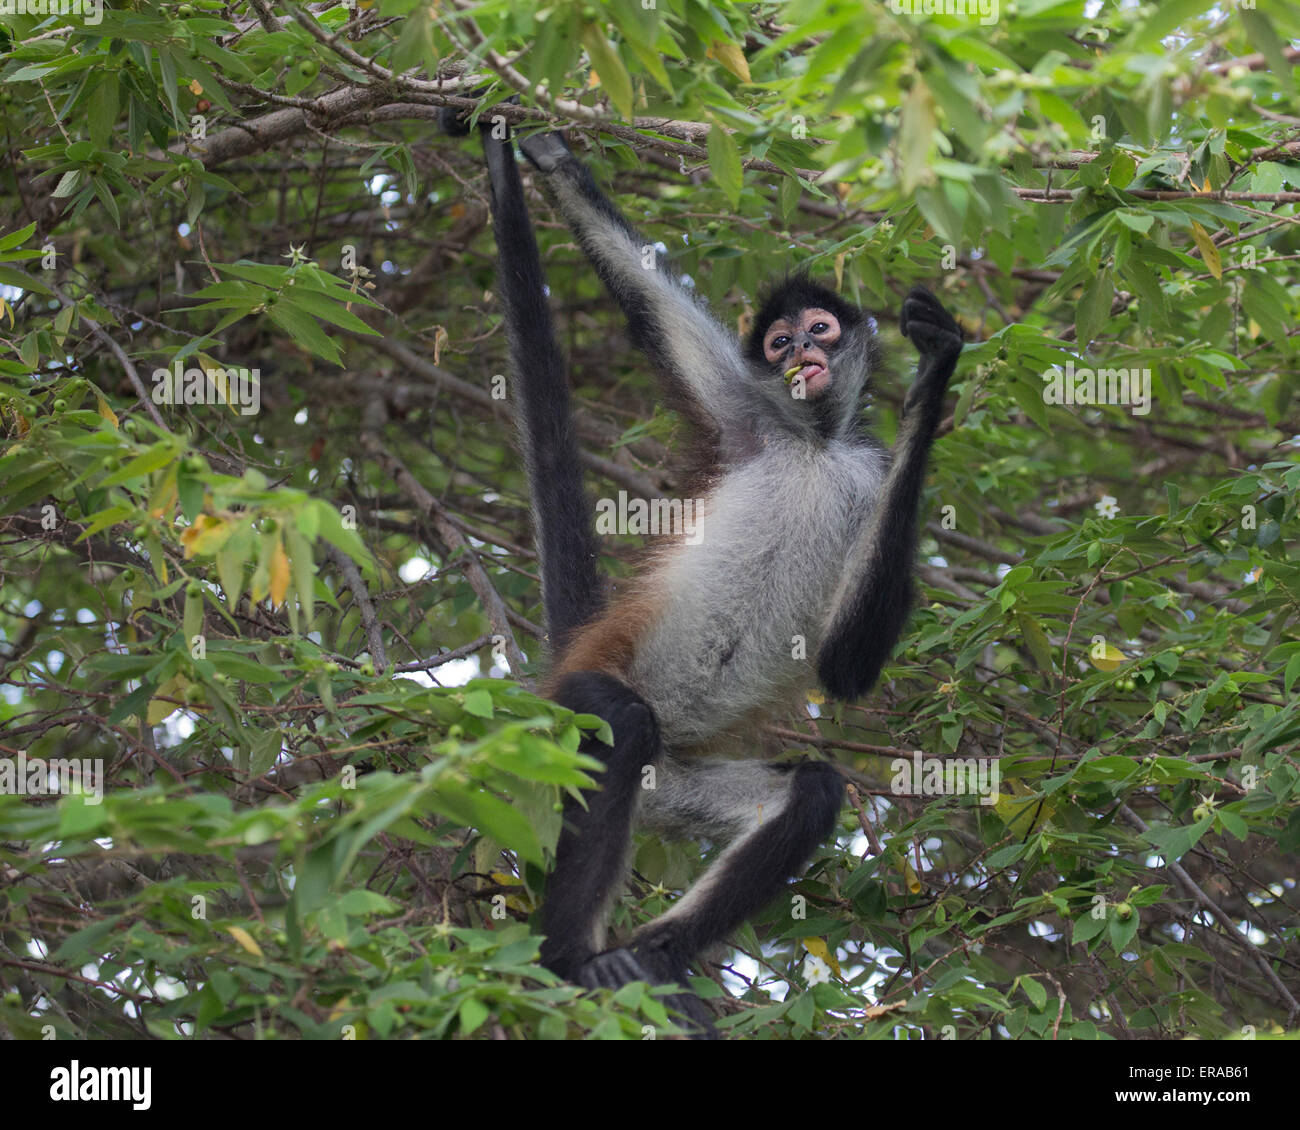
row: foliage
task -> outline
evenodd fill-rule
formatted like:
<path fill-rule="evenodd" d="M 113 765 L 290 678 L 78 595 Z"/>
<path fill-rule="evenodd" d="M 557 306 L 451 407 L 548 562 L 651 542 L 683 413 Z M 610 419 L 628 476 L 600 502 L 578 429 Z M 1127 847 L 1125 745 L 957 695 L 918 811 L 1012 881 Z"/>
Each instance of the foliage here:
<path fill-rule="evenodd" d="M 589 998 L 540 970 L 530 929 L 563 789 L 589 782 L 580 733 L 603 726 L 532 694 L 543 651 L 524 480 L 508 434 L 504 353 L 479 148 L 436 134 L 439 105 L 569 127 L 619 201 L 724 317 L 744 326 L 762 277 L 798 263 L 878 311 L 892 362 L 876 384 L 876 428 L 892 436 L 910 354 L 887 320 L 914 281 L 936 286 L 970 333 L 930 477 L 920 606 L 882 684 L 862 706 L 821 705 L 771 731 L 787 751 L 834 755 L 855 784 L 854 804 L 802 880 L 694 982 L 747 1037 L 1097 1038 L 1293 1031 L 1300 985 L 1295 884 L 1300 853 L 1300 575 L 1296 547 L 1300 156 L 1295 81 L 1300 14 L 1292 3 L 1107 5 L 1031 0 L 967 15 L 910 15 L 910 4 L 701 0 L 311 4 L 135 1 L 99 15 L 3 17 L 0 111 L 11 159 L 0 174 L 0 665 L 0 773 L 36 759 L 100 759 L 105 795 L 32 796 L 39 774 L 0 794 L 0 1023 L 13 1035 L 141 1035 L 638 1037 L 671 1021 L 644 986 Z M 598 493 L 670 494 L 681 485 L 664 452 L 678 431 L 576 249 L 535 197 L 550 285 L 580 394 L 579 432 Z M 661 911 L 702 867 L 699 849 L 643 838 L 617 930 Z M 996 804 L 971 795 L 900 796 L 895 760 L 915 751 L 1000 771 Z M 1053 365 L 1150 371 L 1150 403 L 1060 403 L 1043 380 Z M 610 539 L 609 566 L 625 572 L 639 539 Z"/>

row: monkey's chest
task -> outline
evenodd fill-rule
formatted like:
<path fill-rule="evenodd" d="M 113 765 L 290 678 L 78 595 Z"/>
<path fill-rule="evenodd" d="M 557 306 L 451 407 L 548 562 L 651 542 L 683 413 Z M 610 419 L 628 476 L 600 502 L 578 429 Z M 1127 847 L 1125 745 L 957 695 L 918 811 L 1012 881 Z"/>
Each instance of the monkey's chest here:
<path fill-rule="evenodd" d="M 799 452 L 772 451 L 728 475 L 704 503 L 697 544 L 679 544 L 661 565 L 654 580 L 660 610 L 637 645 L 628 676 L 655 709 L 667 744 L 680 747 L 705 741 L 768 708 L 784 705 L 794 692 L 816 686 L 815 661 L 829 604 L 847 564 L 846 556 L 878 490 L 883 471 L 881 458 L 858 449 L 849 456 L 821 455 L 819 460 L 799 459 Z"/>

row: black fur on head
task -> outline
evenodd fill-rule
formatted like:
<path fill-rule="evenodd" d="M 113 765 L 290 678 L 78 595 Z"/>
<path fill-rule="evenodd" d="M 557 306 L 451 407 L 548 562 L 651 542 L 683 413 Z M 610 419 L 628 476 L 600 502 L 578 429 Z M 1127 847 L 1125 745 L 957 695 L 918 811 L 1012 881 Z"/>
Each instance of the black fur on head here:
<path fill-rule="evenodd" d="M 804 309 L 821 308 L 835 315 L 846 333 L 863 322 L 864 316 L 859 308 L 845 301 L 834 292 L 814 282 L 805 273 L 797 273 L 766 285 L 759 297 L 759 309 L 752 327 L 744 340 L 744 354 L 750 361 L 764 363 L 763 339 L 768 328 L 781 317 L 792 318 Z"/>

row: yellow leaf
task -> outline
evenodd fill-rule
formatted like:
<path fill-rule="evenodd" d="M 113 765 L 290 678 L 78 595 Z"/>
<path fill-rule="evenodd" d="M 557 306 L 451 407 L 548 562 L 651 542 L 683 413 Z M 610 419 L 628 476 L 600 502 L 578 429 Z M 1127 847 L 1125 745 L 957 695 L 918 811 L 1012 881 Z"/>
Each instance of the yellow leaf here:
<path fill-rule="evenodd" d="M 197 79 L 193 79 L 189 85 L 189 90 L 196 96 L 203 94 L 203 88 L 201 84 Z"/>
<path fill-rule="evenodd" d="M 440 364 L 440 356 L 441 350 L 449 344 L 449 334 L 442 325 L 434 327 L 433 342 L 434 353 L 433 362 L 436 365 Z"/>
<path fill-rule="evenodd" d="M 1126 655 L 1107 642 L 1101 641 L 1092 644 L 1089 650 L 1090 661 L 1095 668 L 1102 671 L 1112 671 L 1116 669 L 1125 661 Z"/>
<path fill-rule="evenodd" d="M 836 289 L 841 291 L 843 283 L 843 273 L 847 252 L 842 251 L 835 257 L 834 264 L 834 269 L 836 281 Z"/>
<path fill-rule="evenodd" d="M 255 956 L 262 957 L 262 952 L 258 944 L 244 928 L 237 926 L 228 926 L 228 931 L 231 935 L 246 951 Z"/>
<path fill-rule="evenodd" d="M 910 862 L 904 860 L 903 868 L 904 882 L 910 894 L 918 894 L 922 889 L 922 884 Z"/>
<path fill-rule="evenodd" d="M 1017 782 L 1011 782 L 1009 786 L 1013 793 L 1000 792 L 993 808 L 1013 836 L 1022 837 L 1035 828 L 1041 828 L 1052 818 L 1056 805 L 1051 798 L 1044 800 L 1033 795 L 1027 787 Z"/>
<path fill-rule="evenodd" d="M 180 540 L 184 548 L 184 555 L 187 559 L 196 555 L 211 554 L 217 552 L 233 531 L 232 524 L 221 518 L 212 515 L 201 513 L 196 518 L 193 524 L 181 533 Z"/>
<path fill-rule="evenodd" d="M 818 705 L 822 705 L 827 701 L 825 696 L 819 689 L 813 688 L 805 692 L 805 697 L 808 702 Z"/>
<path fill-rule="evenodd" d="M 187 682 L 183 675 L 176 675 L 162 684 L 156 692 L 158 696 L 150 700 L 147 709 L 146 720 L 149 725 L 156 725 L 160 723 L 180 708 L 178 704 L 162 701 L 163 697 L 183 699 Z"/>
<path fill-rule="evenodd" d="M 801 943 L 807 951 L 820 959 L 830 967 L 838 978 L 843 979 L 842 971 L 835 956 L 829 949 L 825 940 L 820 937 L 801 938 Z"/>
<path fill-rule="evenodd" d="M 713 42 L 706 52 L 707 57 L 715 59 L 742 81 L 747 83 L 751 81 L 751 76 L 746 57 L 739 45 L 733 42 Z"/>
<path fill-rule="evenodd" d="M 291 573 L 291 565 L 290 560 L 283 547 L 283 543 L 278 541 L 273 552 L 270 569 L 270 585 L 269 592 L 273 605 L 282 605 L 287 594 Z"/>
<path fill-rule="evenodd" d="M 1199 223 L 1192 221 L 1192 232 L 1194 240 L 1210 273 L 1218 280 L 1222 278 L 1222 269 L 1220 252 L 1205 229 Z"/>
<path fill-rule="evenodd" d="M 178 465 L 173 463 L 167 470 L 162 480 L 155 491 L 149 503 L 148 512 L 152 517 L 161 518 L 171 513 L 176 503 L 178 496 Z"/>
<path fill-rule="evenodd" d="M 99 415 L 113 424 L 115 428 L 120 426 L 118 418 L 102 395 L 96 391 L 97 407 Z"/>

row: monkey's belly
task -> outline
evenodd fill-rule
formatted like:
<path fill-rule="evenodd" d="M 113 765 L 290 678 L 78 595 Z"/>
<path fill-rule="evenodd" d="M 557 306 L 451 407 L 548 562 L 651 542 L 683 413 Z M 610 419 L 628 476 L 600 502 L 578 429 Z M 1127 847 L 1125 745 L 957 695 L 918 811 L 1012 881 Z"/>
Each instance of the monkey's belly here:
<path fill-rule="evenodd" d="M 629 681 L 655 709 L 666 745 L 677 748 L 704 743 L 766 711 L 785 707 L 796 694 L 817 686 L 815 660 L 829 603 L 847 564 L 846 556 L 883 473 L 882 464 L 857 449 L 849 461 L 823 453 L 817 461 L 803 461 L 789 452 L 771 451 L 726 478 L 706 503 L 699 545 L 679 544 L 658 568 L 652 582 L 662 596 L 659 611 L 638 643 L 628 671 Z"/>

